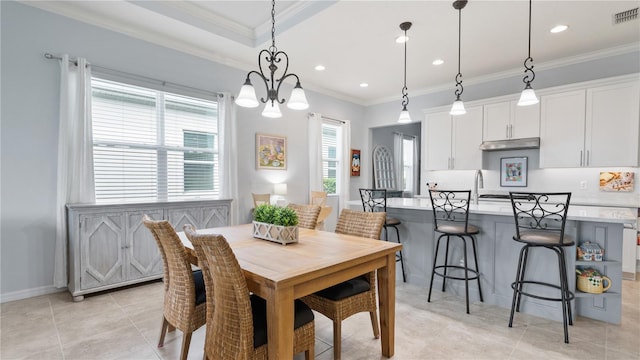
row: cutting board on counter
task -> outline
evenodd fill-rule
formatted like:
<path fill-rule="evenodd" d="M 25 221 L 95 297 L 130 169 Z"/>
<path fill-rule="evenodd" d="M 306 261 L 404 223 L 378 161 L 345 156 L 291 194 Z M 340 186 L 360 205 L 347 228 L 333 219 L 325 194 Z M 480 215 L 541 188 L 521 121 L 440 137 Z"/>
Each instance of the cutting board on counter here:
<path fill-rule="evenodd" d="M 632 192 L 634 189 L 634 172 L 600 172 L 600 176 L 599 180 L 600 184 L 600 190 L 608 192 Z"/>

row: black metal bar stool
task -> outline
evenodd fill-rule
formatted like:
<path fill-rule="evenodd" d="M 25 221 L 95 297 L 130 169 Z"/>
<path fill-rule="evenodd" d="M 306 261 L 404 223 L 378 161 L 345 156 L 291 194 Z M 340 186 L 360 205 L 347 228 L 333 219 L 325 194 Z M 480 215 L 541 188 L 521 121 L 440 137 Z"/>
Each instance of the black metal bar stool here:
<path fill-rule="evenodd" d="M 386 212 L 387 189 L 367 189 L 361 188 L 359 189 L 364 211 L 367 212 Z M 386 241 L 388 241 L 388 227 L 395 229 L 397 242 L 401 244 L 399 230 L 397 226 L 401 224 L 400 220 L 393 218 L 387 216 L 383 227 Z M 403 282 L 406 282 L 406 279 L 403 260 L 402 249 L 396 255 L 396 261 L 401 263 Z"/>
<path fill-rule="evenodd" d="M 570 301 L 576 297 L 569 289 L 564 247 L 574 246 L 574 241 L 564 234 L 567 213 L 570 201 L 571 193 L 549 193 L 509 192 L 514 214 L 516 229 L 516 233 L 513 237 L 514 240 L 525 244 L 520 252 L 515 280 L 510 286 L 514 289 L 509 322 L 511 328 L 515 311 L 519 312 L 522 295 L 549 301 L 558 301 L 562 302 L 564 336 L 564 342 L 568 343 L 568 324 L 573 326 Z M 560 285 L 541 281 L 525 280 L 525 273 L 529 251 L 533 248 L 549 249 L 556 253 L 558 260 Z M 528 288 L 537 286 L 550 287 L 560 290 L 560 297 L 555 297 L 544 296 L 532 293 Z"/>
<path fill-rule="evenodd" d="M 445 291 L 446 279 L 465 280 L 466 311 L 469 315 L 469 280 L 477 280 L 480 300 L 482 303 L 483 299 L 481 288 L 476 249 L 476 240 L 474 235 L 478 234 L 479 230 L 476 226 L 468 224 L 468 215 L 471 190 L 429 190 L 429 193 L 432 205 L 434 221 L 434 230 L 441 234 L 437 240 L 429 289 L 428 302 L 430 302 L 434 276 L 437 275 L 443 278 L 442 291 Z M 449 245 L 451 237 L 462 239 L 463 249 L 464 265 L 452 265 L 448 264 L 449 251 Z M 443 238 L 446 238 L 446 246 L 444 263 L 441 265 L 437 265 L 438 255 L 440 243 Z M 470 268 L 467 256 L 467 240 L 469 239 L 472 245 L 475 269 Z M 458 276 L 446 272 L 450 269 L 464 270 L 464 276 Z M 443 272 L 437 272 L 440 268 Z"/>

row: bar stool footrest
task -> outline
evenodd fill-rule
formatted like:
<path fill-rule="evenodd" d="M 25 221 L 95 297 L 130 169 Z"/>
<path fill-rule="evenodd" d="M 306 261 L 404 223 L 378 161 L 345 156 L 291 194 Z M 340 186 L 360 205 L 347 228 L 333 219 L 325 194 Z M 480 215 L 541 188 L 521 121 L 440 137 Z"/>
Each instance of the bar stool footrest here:
<path fill-rule="evenodd" d="M 550 301 L 563 301 L 562 297 L 558 298 L 554 298 L 537 295 L 533 294 L 520 290 L 516 290 L 516 282 L 511 283 L 511 288 L 519 294 L 538 299 Z M 554 284 L 536 281 L 532 281 L 526 280 L 528 281 L 522 281 L 517 283 L 524 284 L 530 284 L 551 287 L 562 291 L 561 286 Z M 568 291 L 569 297 L 563 300 L 570 301 L 575 299 L 575 295 L 572 291 Z"/>
<path fill-rule="evenodd" d="M 434 274 L 439 276 L 443 278 L 458 280 L 473 280 L 478 279 L 480 275 L 476 270 L 457 265 L 440 265 L 434 267 Z M 472 276 L 467 278 L 446 274 L 448 275 L 445 275 L 435 270 L 440 269 L 441 269 L 444 268 L 448 269 L 453 268 L 461 270 L 466 270 L 470 273 L 475 274 Z"/>

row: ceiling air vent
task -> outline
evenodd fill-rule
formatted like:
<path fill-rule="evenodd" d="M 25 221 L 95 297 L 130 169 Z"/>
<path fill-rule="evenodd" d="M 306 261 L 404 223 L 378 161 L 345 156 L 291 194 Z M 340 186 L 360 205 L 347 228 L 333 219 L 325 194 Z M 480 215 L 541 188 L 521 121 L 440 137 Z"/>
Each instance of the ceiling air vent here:
<path fill-rule="evenodd" d="M 636 8 L 621 12 L 614 14 L 613 19 L 614 25 L 638 19 L 638 12 L 639 8 L 637 6 Z"/>

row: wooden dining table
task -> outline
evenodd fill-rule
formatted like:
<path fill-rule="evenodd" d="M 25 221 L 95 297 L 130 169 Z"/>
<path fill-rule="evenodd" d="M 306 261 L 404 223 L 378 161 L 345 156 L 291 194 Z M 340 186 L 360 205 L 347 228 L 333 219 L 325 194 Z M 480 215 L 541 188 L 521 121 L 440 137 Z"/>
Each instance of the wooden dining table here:
<path fill-rule="evenodd" d="M 396 253 L 402 248 L 400 244 L 319 230 L 299 229 L 299 242 L 285 245 L 252 237 L 252 223 L 234 226 L 205 229 L 200 229 L 197 233 L 221 234 L 227 239 L 244 273 L 250 291 L 267 300 L 267 330 L 269 359 L 284 359 L 289 360 L 293 358 L 294 300 L 371 271 L 377 270 L 377 278 L 382 355 L 391 358 L 394 354 L 395 320 L 395 301 Z M 194 260 L 197 259 L 192 245 L 183 232 L 177 233 Z"/>

